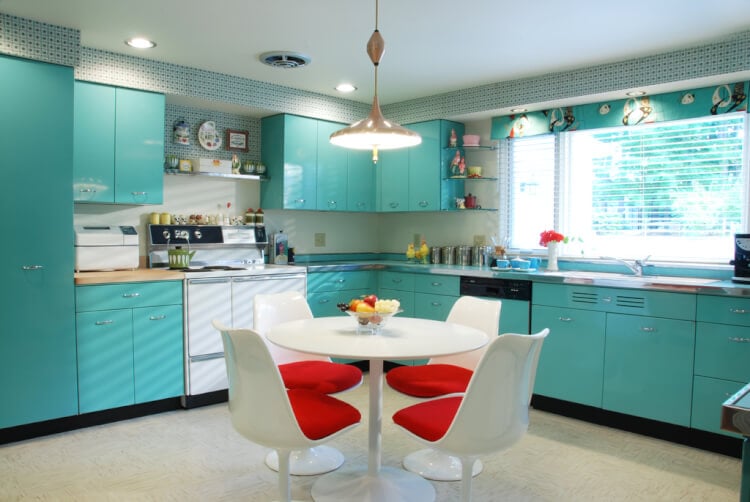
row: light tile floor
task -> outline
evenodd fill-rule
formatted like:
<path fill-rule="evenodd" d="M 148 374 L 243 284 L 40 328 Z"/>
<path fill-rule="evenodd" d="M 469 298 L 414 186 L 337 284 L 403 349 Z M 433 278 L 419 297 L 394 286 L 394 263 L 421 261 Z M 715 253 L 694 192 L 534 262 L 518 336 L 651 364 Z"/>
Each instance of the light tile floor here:
<path fill-rule="evenodd" d="M 263 465 L 266 450 L 245 440 L 232 429 L 225 403 L 196 409 L 176 411 L 0 446 L 0 501 L 235 501 L 265 501 L 277 498 L 276 474 Z M 546 413 L 532 410 L 529 433 L 512 449 L 483 458 L 485 471 L 475 478 L 473 494 L 476 501 L 508 500 L 513 501 L 738 501 L 740 480 L 740 460 Z M 416 401 L 384 388 L 383 465 L 399 466 L 402 456 L 421 447 L 394 427 L 390 418 L 395 410 Z M 346 465 L 366 465 L 367 430 L 365 425 L 331 443 L 346 455 Z M 317 477 L 292 477 L 292 498 L 310 501 L 310 488 Z M 458 500 L 459 482 L 434 482 L 438 501 Z M 357 389 L 339 396 L 360 408 L 366 418 L 367 383 Z"/>

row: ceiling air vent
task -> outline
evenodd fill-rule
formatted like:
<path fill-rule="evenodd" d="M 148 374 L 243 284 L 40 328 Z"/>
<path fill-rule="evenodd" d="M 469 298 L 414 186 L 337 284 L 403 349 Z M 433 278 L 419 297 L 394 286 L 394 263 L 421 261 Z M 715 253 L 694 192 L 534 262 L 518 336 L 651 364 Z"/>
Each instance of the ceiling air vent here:
<path fill-rule="evenodd" d="M 274 67 L 285 69 L 291 69 L 303 67 L 307 65 L 311 62 L 311 58 L 303 54 L 292 52 L 277 51 L 273 52 L 268 52 L 260 55 L 259 59 L 265 64 Z"/>

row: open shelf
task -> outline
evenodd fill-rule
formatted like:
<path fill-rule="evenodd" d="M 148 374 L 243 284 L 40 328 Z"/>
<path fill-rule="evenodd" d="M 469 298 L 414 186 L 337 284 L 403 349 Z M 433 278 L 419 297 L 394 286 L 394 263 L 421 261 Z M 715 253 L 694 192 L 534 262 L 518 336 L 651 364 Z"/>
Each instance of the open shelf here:
<path fill-rule="evenodd" d="M 184 176 L 198 176 L 231 179 L 237 179 L 249 181 L 266 181 L 270 178 L 266 176 L 249 174 L 227 174 L 204 172 L 173 172 L 165 171 L 165 174 L 169 175 Z"/>

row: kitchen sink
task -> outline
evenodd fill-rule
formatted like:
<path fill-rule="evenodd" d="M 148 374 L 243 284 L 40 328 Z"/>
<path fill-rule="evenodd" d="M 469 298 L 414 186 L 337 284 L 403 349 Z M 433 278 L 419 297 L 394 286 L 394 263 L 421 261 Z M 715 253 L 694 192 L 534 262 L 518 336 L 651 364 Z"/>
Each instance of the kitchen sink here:
<path fill-rule="evenodd" d="M 658 286 L 663 287 L 677 287 L 684 286 L 693 287 L 707 284 L 717 282 L 719 279 L 712 278 L 677 276 L 652 276 L 648 275 L 640 276 L 636 276 L 631 274 L 607 272 L 567 271 L 552 272 L 545 275 L 562 277 L 565 282 L 616 285 Z"/>

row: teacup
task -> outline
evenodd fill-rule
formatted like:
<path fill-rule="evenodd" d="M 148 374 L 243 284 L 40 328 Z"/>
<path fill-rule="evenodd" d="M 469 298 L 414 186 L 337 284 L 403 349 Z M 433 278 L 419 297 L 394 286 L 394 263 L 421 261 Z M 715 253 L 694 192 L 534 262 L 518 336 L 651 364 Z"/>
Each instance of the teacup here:
<path fill-rule="evenodd" d="M 527 260 L 519 258 L 516 258 L 511 260 L 511 266 L 515 269 L 517 269 L 526 270 L 530 268 L 530 262 Z"/>
<path fill-rule="evenodd" d="M 509 267 L 510 263 L 509 260 L 505 259 L 497 259 L 496 262 L 496 267 L 502 269 L 510 268 Z"/>
<path fill-rule="evenodd" d="M 540 265 L 540 259 L 537 257 L 530 257 L 529 259 L 528 257 L 529 264 L 529 268 L 534 269 L 538 269 Z"/>

